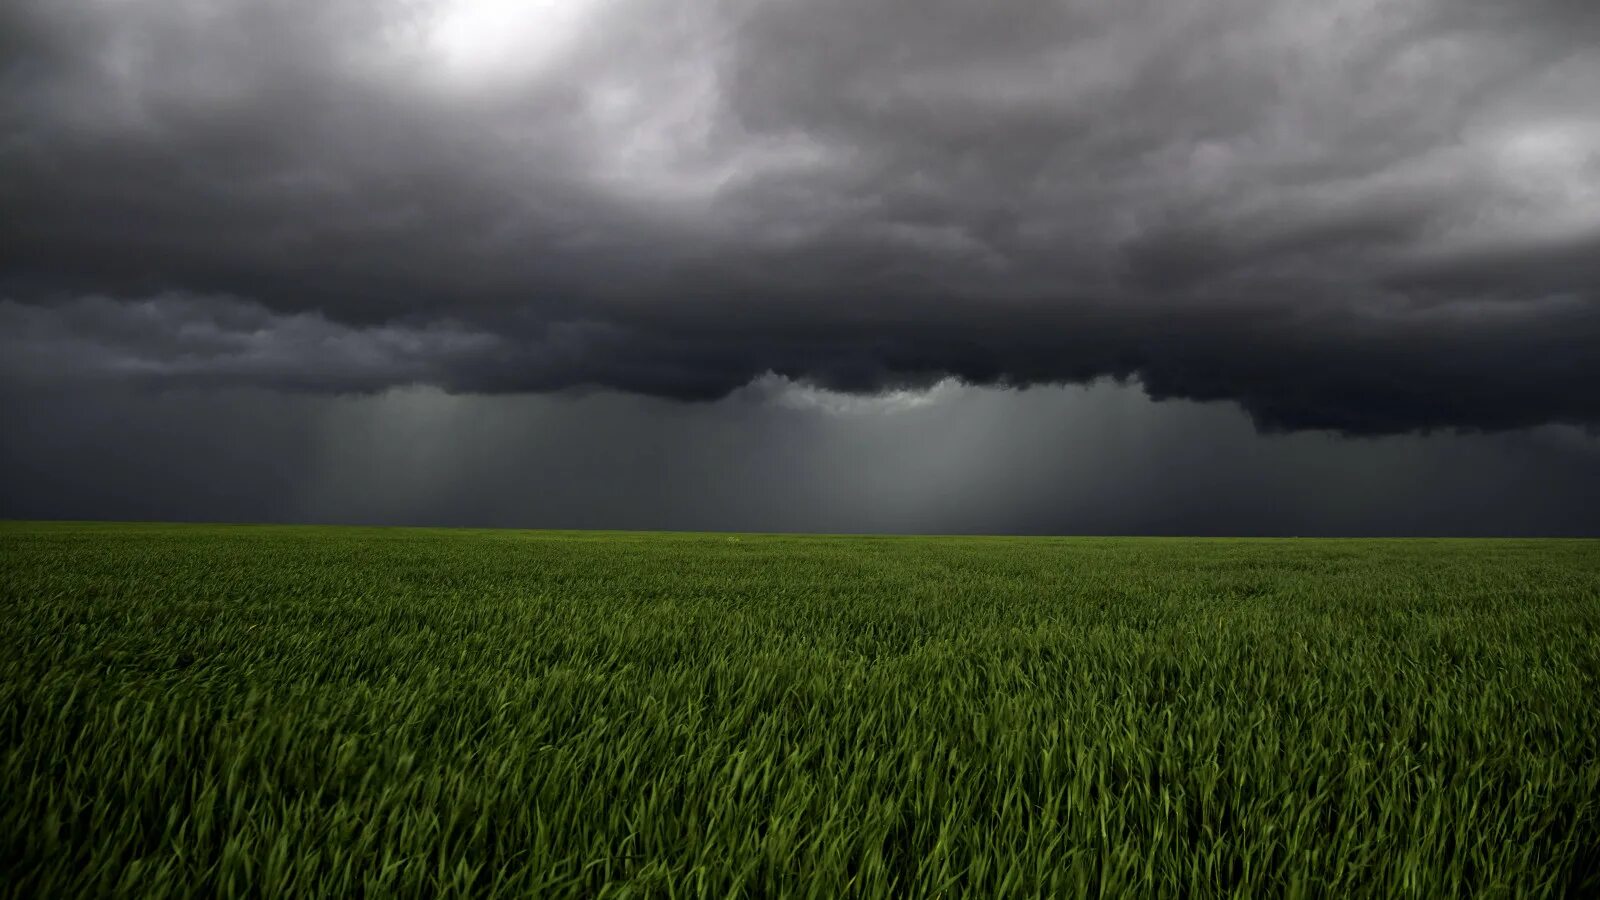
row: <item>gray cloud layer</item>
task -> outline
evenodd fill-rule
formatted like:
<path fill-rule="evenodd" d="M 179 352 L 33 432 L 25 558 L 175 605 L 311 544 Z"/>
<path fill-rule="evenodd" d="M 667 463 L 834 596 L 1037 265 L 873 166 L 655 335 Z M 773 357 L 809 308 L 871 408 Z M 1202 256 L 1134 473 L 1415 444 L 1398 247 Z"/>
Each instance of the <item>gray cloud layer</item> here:
<path fill-rule="evenodd" d="M 1144 0 L 905 0 L 655 4 L 636 0 L 247 2 L 236 0 L 15 1 L 0 9 L 0 318 L 8 379 L 123 378 L 349 391 L 420 382 L 462 392 L 547 391 L 589 385 L 684 399 L 722 397 L 768 372 L 838 390 L 873 392 L 955 378 L 985 385 L 1135 379 L 1154 397 L 1236 401 L 1265 429 L 1331 428 L 1360 434 L 1600 420 L 1600 3 L 1580 0 L 1212 0 L 1184 5 Z"/>

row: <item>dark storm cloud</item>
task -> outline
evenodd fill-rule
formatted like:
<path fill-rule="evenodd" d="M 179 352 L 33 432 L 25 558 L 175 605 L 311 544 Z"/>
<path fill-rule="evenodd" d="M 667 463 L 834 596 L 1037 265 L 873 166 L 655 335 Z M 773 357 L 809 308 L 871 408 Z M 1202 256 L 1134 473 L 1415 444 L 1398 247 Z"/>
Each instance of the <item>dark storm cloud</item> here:
<path fill-rule="evenodd" d="M 345 391 L 419 383 L 470 393 L 600 386 L 678 398 L 718 398 L 769 372 L 839 390 L 872 392 L 958 379 L 1006 385 L 1135 378 L 1153 397 L 1236 401 L 1265 429 L 1331 428 L 1358 433 L 1600 422 L 1600 22 L 1589 0 L 1213 0 L 1204 3 L 909 0 L 651 4 L 618 0 L 266 3 L 148 0 L 67 4 L 24 0 L 1 11 L 0 308 L 7 377 L 41 383 L 66 376 Z"/>

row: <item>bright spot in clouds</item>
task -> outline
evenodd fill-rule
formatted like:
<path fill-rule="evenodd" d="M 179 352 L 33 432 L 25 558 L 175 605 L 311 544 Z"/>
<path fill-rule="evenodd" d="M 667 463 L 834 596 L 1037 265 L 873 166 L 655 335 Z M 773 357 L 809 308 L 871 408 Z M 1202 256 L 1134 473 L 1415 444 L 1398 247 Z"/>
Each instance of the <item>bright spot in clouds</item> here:
<path fill-rule="evenodd" d="M 926 389 L 896 389 L 870 395 L 859 395 L 836 392 L 770 373 L 752 382 L 743 392 L 745 396 L 788 409 L 816 411 L 832 415 L 873 415 L 897 413 L 934 405 L 952 398 L 968 389 L 952 378 L 943 379 Z"/>
<path fill-rule="evenodd" d="M 1502 178 L 1530 199 L 1561 207 L 1583 206 L 1593 219 L 1600 216 L 1600 146 L 1600 121 L 1558 121 L 1542 123 L 1513 130 L 1502 139 L 1494 154 L 1494 162 Z"/>
<path fill-rule="evenodd" d="M 598 0 L 446 0 L 437 10 L 427 42 L 449 75 L 474 83 L 539 74 L 559 58 L 562 52 L 580 35 L 588 17 L 600 6 Z"/>

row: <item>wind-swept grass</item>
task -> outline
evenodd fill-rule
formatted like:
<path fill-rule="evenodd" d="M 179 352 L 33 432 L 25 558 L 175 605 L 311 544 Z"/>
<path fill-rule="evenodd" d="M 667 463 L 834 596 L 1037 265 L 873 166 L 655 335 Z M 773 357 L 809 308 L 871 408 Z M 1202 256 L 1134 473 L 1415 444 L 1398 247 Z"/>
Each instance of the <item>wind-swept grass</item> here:
<path fill-rule="evenodd" d="M 1345 897 L 1560 896 L 1600 890 L 1600 543 L 1579 541 L 1383 541 L 798 537 L 6 523 L 0 526 L 0 884 L 10 896 L 1030 897 L 1034 896 Z"/>

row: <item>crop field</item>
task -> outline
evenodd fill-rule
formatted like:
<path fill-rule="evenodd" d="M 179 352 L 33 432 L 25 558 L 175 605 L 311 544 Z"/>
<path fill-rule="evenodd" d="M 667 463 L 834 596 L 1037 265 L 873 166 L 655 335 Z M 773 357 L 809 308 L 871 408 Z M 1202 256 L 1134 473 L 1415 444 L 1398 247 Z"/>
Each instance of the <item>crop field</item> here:
<path fill-rule="evenodd" d="M 469 896 L 530 897 L 1533 897 L 1595 895 L 1600 883 L 1600 541 L 891 538 L 0 522 L 0 887 L 15 897 Z"/>

